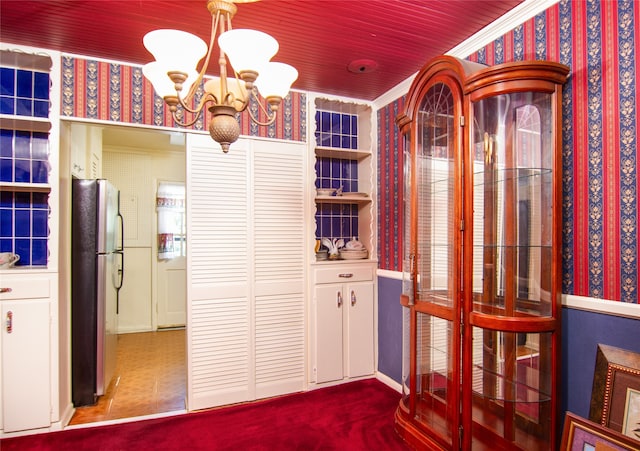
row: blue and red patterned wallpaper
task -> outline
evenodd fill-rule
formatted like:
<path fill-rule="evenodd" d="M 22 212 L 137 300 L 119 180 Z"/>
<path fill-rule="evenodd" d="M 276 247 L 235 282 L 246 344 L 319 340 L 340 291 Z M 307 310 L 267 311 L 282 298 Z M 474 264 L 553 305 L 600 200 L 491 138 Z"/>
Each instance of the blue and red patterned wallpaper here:
<path fill-rule="evenodd" d="M 62 56 L 62 95 L 61 116 L 162 127 L 175 127 L 169 110 L 161 98 L 156 95 L 151 84 L 143 76 L 141 68 L 122 64 L 91 60 L 70 56 Z M 244 111 L 240 116 L 241 135 L 282 139 L 297 141 L 306 141 L 306 94 L 292 91 L 283 101 L 275 123 L 267 127 L 259 127 L 250 120 L 248 110 Z M 199 130 L 206 130 L 210 113 L 206 112 L 206 117 L 202 117 L 188 129 Z M 252 100 L 248 107 L 260 120 L 264 120 L 264 114 L 256 101 Z M 195 97 L 194 104 L 203 95 L 202 85 Z"/>
<path fill-rule="evenodd" d="M 467 59 L 490 65 L 519 60 L 549 60 L 563 63 L 571 68 L 570 78 L 563 88 L 563 293 L 638 304 L 639 254 L 639 225 L 640 207 L 638 201 L 640 186 L 638 151 L 640 143 L 640 126 L 638 122 L 640 69 L 640 2 L 631 0 L 609 1 L 585 0 L 563 0 L 471 55 Z M 393 120 L 403 107 L 404 98 L 400 98 L 379 110 L 379 261 L 380 269 L 401 270 L 402 145 Z"/>
<path fill-rule="evenodd" d="M 402 271 L 404 217 L 403 206 L 404 175 L 403 146 L 403 138 L 395 124 L 395 118 L 403 111 L 405 98 L 403 97 L 378 110 L 378 248 L 378 268 L 393 271 Z"/>
<path fill-rule="evenodd" d="M 639 255 L 639 213 L 638 194 L 640 187 L 638 152 L 640 133 L 638 124 L 640 60 L 636 49 L 640 47 L 640 1 L 563 0 L 471 55 L 467 58 L 490 65 L 517 60 L 544 59 L 561 62 L 571 67 L 571 78 L 564 86 L 563 121 L 563 293 L 638 303 Z M 63 56 L 62 116 L 167 127 L 173 124 L 170 114 L 137 67 Z M 403 107 L 403 97 L 378 110 L 379 228 L 379 268 L 399 272 L 402 267 L 402 196 L 403 185 L 402 142 L 394 121 Z M 256 127 L 244 112 L 241 116 L 241 134 L 248 136 L 262 136 L 306 142 L 306 94 L 292 91 L 282 106 L 282 115 L 271 128 Z M 200 120 L 192 128 L 204 131 L 206 120 Z"/>

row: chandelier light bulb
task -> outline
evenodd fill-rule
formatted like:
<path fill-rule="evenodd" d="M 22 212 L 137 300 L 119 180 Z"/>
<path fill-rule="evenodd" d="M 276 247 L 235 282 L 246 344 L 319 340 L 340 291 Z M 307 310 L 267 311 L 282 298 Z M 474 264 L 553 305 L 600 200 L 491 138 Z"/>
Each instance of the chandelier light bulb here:
<path fill-rule="evenodd" d="M 255 84 L 262 96 L 268 99 L 271 97 L 276 97 L 281 99 L 285 97 L 289 91 L 291 86 L 298 76 L 298 71 L 290 65 L 278 62 L 269 62 L 264 66 L 255 82 Z"/>
<path fill-rule="evenodd" d="M 198 63 L 207 52 L 207 45 L 202 39 L 192 34 L 183 31 L 170 29 L 161 29 L 148 32 L 143 39 L 143 44 L 154 57 L 159 62 L 170 70 L 189 73 L 195 70 Z"/>
<path fill-rule="evenodd" d="M 233 29 L 221 34 L 218 39 L 218 43 L 223 52 L 226 54 L 235 72 L 241 75 L 246 72 L 255 72 L 259 73 L 264 65 L 277 53 L 279 46 L 277 41 L 272 37 L 264 32 L 247 29 Z"/>
<path fill-rule="evenodd" d="M 167 74 L 170 70 L 167 66 L 157 61 L 153 61 L 143 66 L 142 70 L 143 74 L 152 84 L 157 94 L 162 98 L 176 95 L 176 89 L 175 84 Z M 189 91 L 193 83 L 197 80 L 198 74 L 195 70 L 191 70 L 186 79 L 182 84 L 182 89 L 179 94 L 181 98 L 185 97 Z"/>

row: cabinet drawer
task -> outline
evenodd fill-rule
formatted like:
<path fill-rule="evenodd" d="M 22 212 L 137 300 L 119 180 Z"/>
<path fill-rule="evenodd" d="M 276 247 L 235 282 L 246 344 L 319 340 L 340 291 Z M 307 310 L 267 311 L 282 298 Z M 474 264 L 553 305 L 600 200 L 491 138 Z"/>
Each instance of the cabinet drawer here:
<path fill-rule="evenodd" d="M 316 269 L 315 274 L 315 284 L 334 283 L 338 283 L 360 281 L 366 281 L 373 280 L 373 266 L 368 266 L 366 267 L 349 267 L 339 268 L 335 267 L 329 268 Z"/>
<path fill-rule="evenodd" d="M 0 293 L 0 300 L 34 299 L 41 298 L 50 298 L 50 278 L 36 277 L 32 276 L 23 278 L 3 276 L 0 281 L 0 289 L 10 289 L 10 291 Z"/>

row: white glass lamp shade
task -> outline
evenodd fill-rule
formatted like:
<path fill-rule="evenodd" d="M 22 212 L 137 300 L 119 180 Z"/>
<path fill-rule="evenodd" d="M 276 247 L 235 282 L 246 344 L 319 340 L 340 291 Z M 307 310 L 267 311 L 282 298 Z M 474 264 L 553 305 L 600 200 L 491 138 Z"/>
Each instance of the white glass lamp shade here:
<path fill-rule="evenodd" d="M 169 96 L 176 96 L 175 83 L 167 75 L 169 68 L 158 61 L 154 61 L 143 66 L 142 69 L 143 74 L 152 84 L 156 93 L 162 98 Z M 188 93 L 192 85 L 198 77 L 198 73 L 192 69 L 189 73 L 187 78 L 183 85 L 180 97 L 184 98 Z"/>
<path fill-rule="evenodd" d="M 143 44 L 156 60 L 169 70 L 189 73 L 195 70 L 198 63 L 207 52 L 207 45 L 203 40 L 192 34 L 182 31 L 170 29 L 161 29 L 148 32 L 143 39 Z"/>
<path fill-rule="evenodd" d="M 247 29 L 233 29 L 221 34 L 218 39 L 218 43 L 223 52 L 227 55 L 232 66 L 236 73 L 240 73 L 244 71 L 255 71 L 259 73 L 261 69 L 275 54 L 278 50 L 279 46 L 276 40 L 268 34 L 259 31 Z"/>
<path fill-rule="evenodd" d="M 222 98 L 220 81 L 220 77 L 213 77 L 205 83 L 204 88 L 205 92 L 210 93 L 216 98 L 218 104 L 233 104 L 239 112 L 246 101 L 246 93 L 245 82 L 241 80 L 237 80 L 236 78 L 227 78 L 227 92 L 232 94 L 230 99 L 226 99 Z"/>
<path fill-rule="evenodd" d="M 271 97 L 285 98 L 288 93 L 291 86 L 298 76 L 298 71 L 293 67 L 287 64 L 276 62 L 270 62 L 265 66 L 263 66 L 262 70 L 254 83 L 262 96 L 266 98 Z"/>

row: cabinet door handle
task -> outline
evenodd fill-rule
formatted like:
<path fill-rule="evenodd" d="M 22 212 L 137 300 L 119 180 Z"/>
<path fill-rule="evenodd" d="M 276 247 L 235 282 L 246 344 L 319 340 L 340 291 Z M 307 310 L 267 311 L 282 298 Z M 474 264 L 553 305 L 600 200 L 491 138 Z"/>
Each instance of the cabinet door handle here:
<path fill-rule="evenodd" d="M 337 293 L 337 306 L 339 309 L 342 305 L 343 301 L 342 296 L 342 294 L 339 290 Z"/>
<path fill-rule="evenodd" d="M 351 305 L 354 307 L 357 301 L 356 294 L 354 290 L 352 290 L 351 293 Z"/>
<path fill-rule="evenodd" d="M 11 332 L 12 334 L 12 323 L 13 315 L 12 311 L 8 311 L 7 313 L 6 320 L 6 332 L 10 334 Z"/>
<path fill-rule="evenodd" d="M 8 287 L 0 287 L 0 293 L 8 293 L 12 292 L 12 288 Z"/>
<path fill-rule="evenodd" d="M 353 277 L 353 274 L 351 273 L 342 273 L 338 275 L 341 278 L 349 278 Z"/>

